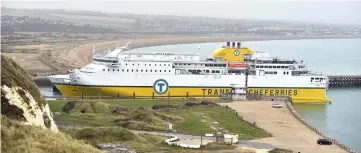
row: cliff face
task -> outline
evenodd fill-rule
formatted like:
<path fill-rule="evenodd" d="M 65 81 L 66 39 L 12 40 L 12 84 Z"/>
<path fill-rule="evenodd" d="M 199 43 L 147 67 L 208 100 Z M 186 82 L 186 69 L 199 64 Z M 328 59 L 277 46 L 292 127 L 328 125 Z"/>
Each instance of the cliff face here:
<path fill-rule="evenodd" d="M 59 132 L 57 128 L 52 117 L 49 107 L 36 85 L 32 80 L 29 74 L 10 58 L 4 55 L 1 55 L 1 114 L 13 120 L 17 120 L 24 124 L 29 125 L 35 125 L 43 128 L 47 128 L 55 132 Z"/>

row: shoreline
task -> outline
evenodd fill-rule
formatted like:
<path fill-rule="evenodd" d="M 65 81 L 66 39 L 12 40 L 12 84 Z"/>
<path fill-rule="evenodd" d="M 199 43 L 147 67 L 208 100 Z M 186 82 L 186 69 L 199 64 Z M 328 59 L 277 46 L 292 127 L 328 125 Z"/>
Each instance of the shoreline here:
<path fill-rule="evenodd" d="M 328 39 L 361 39 L 361 35 L 359 36 L 349 36 L 336 35 L 332 36 L 198 36 L 189 36 L 169 37 L 171 38 L 163 37 L 159 38 L 162 39 L 168 39 L 160 42 L 156 41 L 150 41 L 150 44 L 146 43 L 147 44 L 140 44 L 136 42 L 132 42 L 130 46 L 132 46 L 133 47 L 127 51 L 134 49 L 142 48 L 159 46 L 172 45 L 190 44 L 205 43 L 216 43 L 230 41 L 238 41 L 242 42 L 249 41 L 267 41 L 288 40 L 297 40 Z M 151 38 L 145 38 L 148 39 L 153 39 Z M 178 41 L 179 42 L 174 42 L 174 41 Z M 136 40 L 138 39 L 133 39 Z"/>
<path fill-rule="evenodd" d="M 189 44 L 200 43 L 211 43 L 231 41 L 261 41 L 284 40 L 291 40 L 314 39 L 357 39 L 361 38 L 361 36 L 206 36 L 208 37 L 202 36 L 176 36 L 178 37 L 170 36 L 158 36 L 151 38 L 139 38 L 127 40 L 125 39 L 116 40 L 100 42 L 96 43 L 89 43 L 80 45 L 70 50 L 65 51 L 69 59 L 74 62 L 70 65 L 85 66 L 91 62 L 92 54 L 92 45 L 100 46 L 105 49 L 98 50 L 95 52 L 104 52 L 106 48 L 114 48 L 117 44 L 124 45 L 126 41 L 133 41 L 130 45 L 132 47 L 128 51 L 139 48 L 152 47 L 156 46 L 171 45 Z M 70 63 L 63 63 L 68 65 Z M 124 44 L 120 44 L 121 41 Z M 56 62 L 61 62 L 60 60 Z"/>
<path fill-rule="evenodd" d="M 91 62 L 92 54 L 93 56 L 92 48 L 95 44 L 97 53 L 106 51 L 107 48 L 114 48 L 118 45 L 120 46 L 125 45 L 126 41 L 132 41 L 130 49 L 125 51 L 130 51 L 135 49 L 142 48 L 158 46 L 169 45 L 191 44 L 200 43 L 215 43 L 231 41 L 238 41 L 242 42 L 247 41 L 263 41 L 286 40 L 293 40 L 316 39 L 360 39 L 361 35 L 359 36 L 344 36 L 340 35 L 328 36 L 194 36 L 176 35 L 178 36 L 170 35 L 162 35 L 158 36 L 156 35 L 152 37 L 146 36 L 130 39 L 123 39 L 100 41 L 93 41 L 81 44 L 74 45 L 70 43 L 68 49 L 64 50 L 51 50 L 50 55 L 46 56 L 52 58 L 43 58 L 42 57 L 40 61 L 52 69 L 45 72 L 33 72 L 38 76 L 44 76 L 58 74 L 65 74 L 68 70 L 85 66 Z M 51 63 L 58 63 L 55 65 Z"/>
<path fill-rule="evenodd" d="M 356 151 L 347 146 L 335 139 L 322 132 L 322 131 L 315 127 L 304 119 L 302 117 L 293 106 L 294 105 L 290 102 L 285 102 L 287 106 L 287 107 L 294 117 L 310 129 L 321 136 L 331 141 L 333 144 L 333 145 L 337 144 L 336 145 L 350 153 L 357 153 Z"/>

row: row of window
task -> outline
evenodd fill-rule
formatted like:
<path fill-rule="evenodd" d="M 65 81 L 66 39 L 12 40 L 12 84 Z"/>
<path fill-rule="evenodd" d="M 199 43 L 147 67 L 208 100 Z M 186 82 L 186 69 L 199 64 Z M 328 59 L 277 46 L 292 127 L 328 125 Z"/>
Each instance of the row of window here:
<path fill-rule="evenodd" d="M 277 71 L 266 71 L 265 74 L 277 74 Z"/>
<path fill-rule="evenodd" d="M 204 64 L 204 66 L 209 67 L 225 67 L 228 65 L 224 64 Z M 192 64 L 186 63 L 175 63 L 175 65 L 190 65 Z M 200 64 L 200 66 L 203 66 L 203 64 Z"/>
<path fill-rule="evenodd" d="M 295 63 L 294 59 L 293 61 L 284 61 L 273 59 L 275 60 L 257 60 L 257 63 L 266 63 L 281 64 L 291 64 Z M 256 62 L 256 60 L 254 59 L 244 59 L 245 62 Z"/>
<path fill-rule="evenodd" d="M 96 59 L 95 58 L 92 60 L 99 62 L 113 63 L 118 63 L 118 60 L 110 60 Z"/>
<path fill-rule="evenodd" d="M 153 66 L 168 66 L 166 65 L 170 66 L 170 64 L 160 64 L 156 65 L 158 64 L 153 64 Z M 144 64 L 144 66 L 148 66 L 146 65 L 152 66 L 152 64 Z M 135 66 L 134 62 L 132 65 L 133 66 Z M 137 64 L 137 66 L 140 66 L 140 64 Z M 128 63 L 127 63 L 124 65 L 128 65 Z M 120 63 L 120 65 L 121 65 L 121 64 Z M 129 63 L 129 65 L 130 65 L 130 64 Z"/>
<path fill-rule="evenodd" d="M 311 82 L 323 82 L 321 81 L 326 80 L 326 78 L 316 78 L 312 77 L 311 80 Z"/>
<path fill-rule="evenodd" d="M 130 69 L 128 69 L 124 70 L 126 69 L 121 69 L 121 72 L 148 72 L 148 69 L 147 69 L 143 71 L 143 69 L 138 70 L 138 69 L 133 70 L 135 69 L 128 70 Z M 113 72 L 116 72 L 114 71 L 120 72 L 120 69 L 112 69 Z M 159 71 L 160 72 L 167 72 L 167 70 L 162 70 L 164 71 L 160 70 Z M 153 72 L 153 70 L 149 70 L 149 72 Z M 154 72 L 159 72 L 157 71 L 159 70 L 154 70 Z M 103 71 L 106 71 L 106 69 L 103 69 Z M 111 71 L 111 69 L 108 69 L 108 71 Z M 168 70 L 168 72 L 171 72 L 171 70 Z"/>
<path fill-rule="evenodd" d="M 275 66 L 261 65 L 256 65 L 256 68 L 289 68 L 289 66 Z M 254 64 L 253 66 L 250 67 L 254 68 Z"/>
<path fill-rule="evenodd" d="M 206 73 L 220 73 L 220 70 L 188 70 L 188 72 L 195 73 L 205 72 Z"/>

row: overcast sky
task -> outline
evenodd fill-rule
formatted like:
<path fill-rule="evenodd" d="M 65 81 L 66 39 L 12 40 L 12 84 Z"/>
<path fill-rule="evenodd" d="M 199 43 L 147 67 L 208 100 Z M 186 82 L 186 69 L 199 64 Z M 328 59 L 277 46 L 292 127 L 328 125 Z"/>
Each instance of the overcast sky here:
<path fill-rule="evenodd" d="M 217 0 L 182 0 L 166 0 L 159 1 L 143 0 L 134 0 L 130 1 L 120 0 L 39 0 L 35 1 L 27 0 L 2 0 L 2 7 L 21 8 L 71 9 L 82 10 L 90 10 L 94 11 L 127 13 L 150 14 L 175 15 L 194 16 L 220 17 L 233 18 L 255 19 L 276 20 L 286 20 L 303 21 L 315 23 L 346 24 L 361 25 L 361 0 L 348 1 L 344 0 L 287 0 Z"/>

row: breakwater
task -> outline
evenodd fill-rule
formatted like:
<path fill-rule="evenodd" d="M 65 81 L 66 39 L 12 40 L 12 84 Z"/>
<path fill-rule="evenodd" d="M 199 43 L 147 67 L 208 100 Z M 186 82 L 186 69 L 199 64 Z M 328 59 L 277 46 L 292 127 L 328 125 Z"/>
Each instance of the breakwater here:
<path fill-rule="evenodd" d="M 351 75 L 347 76 L 339 75 L 335 75 L 333 76 L 328 76 L 329 80 L 329 87 L 332 88 L 349 87 L 361 87 L 361 75 Z"/>

